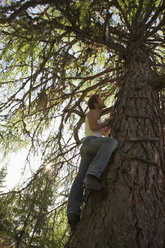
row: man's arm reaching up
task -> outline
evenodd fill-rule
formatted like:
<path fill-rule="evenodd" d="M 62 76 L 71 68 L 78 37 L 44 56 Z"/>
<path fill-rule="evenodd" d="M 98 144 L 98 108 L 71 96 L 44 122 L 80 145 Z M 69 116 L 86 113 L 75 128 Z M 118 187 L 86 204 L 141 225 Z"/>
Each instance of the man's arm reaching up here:
<path fill-rule="evenodd" d="M 95 110 L 91 110 L 87 115 L 87 116 L 89 123 L 90 129 L 93 131 L 98 131 L 107 126 L 108 125 L 108 121 L 107 120 L 102 123 L 100 123 L 96 122 L 100 119 L 100 116 L 99 116 L 97 111 Z"/>

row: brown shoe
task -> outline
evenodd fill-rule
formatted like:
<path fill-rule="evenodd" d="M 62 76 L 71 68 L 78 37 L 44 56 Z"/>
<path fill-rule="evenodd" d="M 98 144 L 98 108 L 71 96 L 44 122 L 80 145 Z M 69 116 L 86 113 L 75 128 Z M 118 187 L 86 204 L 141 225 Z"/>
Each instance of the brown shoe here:
<path fill-rule="evenodd" d="M 85 179 L 84 180 L 84 187 L 89 190 L 93 190 L 102 191 L 103 187 L 102 187 L 101 183 L 100 183 L 98 178 L 92 175 L 86 175 Z"/>

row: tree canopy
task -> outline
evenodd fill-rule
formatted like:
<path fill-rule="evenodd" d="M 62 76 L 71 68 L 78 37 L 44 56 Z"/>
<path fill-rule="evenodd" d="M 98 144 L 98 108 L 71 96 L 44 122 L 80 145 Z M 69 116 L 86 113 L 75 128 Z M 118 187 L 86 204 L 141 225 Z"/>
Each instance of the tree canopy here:
<path fill-rule="evenodd" d="M 165 72 L 165 0 L 147 0 L 58 0 L 10 0 L 1 2 L 0 7 L 0 57 L 1 61 L 0 68 L 0 137 L 0 144 L 5 156 L 9 152 L 25 147 L 29 147 L 29 160 L 31 152 L 36 152 L 41 158 L 41 164 L 38 170 L 33 172 L 31 178 L 13 195 L 6 196 L 5 201 L 12 197 L 17 209 L 17 216 L 21 216 L 15 225 L 21 229 L 22 233 L 15 227 L 11 227 L 11 232 L 18 245 L 22 242 L 22 247 L 26 247 L 24 243 L 34 245 L 30 247 L 40 247 L 42 241 L 38 239 L 37 230 L 42 230 L 38 222 L 40 214 L 48 215 L 54 213 L 54 217 L 47 219 L 47 224 L 53 228 L 52 219 L 56 217 L 57 210 L 51 206 L 60 198 L 60 203 L 56 203 L 59 208 L 64 205 L 72 178 L 77 167 L 79 151 L 77 149 L 82 140 L 83 136 L 80 130 L 84 121 L 88 97 L 94 93 L 99 93 L 109 106 L 104 110 L 104 114 L 108 114 L 115 101 L 121 82 L 127 74 L 127 64 L 135 50 L 140 47 L 149 59 L 153 74 L 148 83 L 157 91 L 161 92 L 161 108 L 164 104 Z M 47 195 L 47 200 L 43 207 L 39 199 L 46 199 Z M 48 165 L 52 166 L 50 171 L 44 170 Z M 33 215 L 37 216 L 35 225 L 33 220 Z M 25 213 L 21 215 L 21 205 Z M 51 247 L 49 243 L 43 247 Z M 35 197 L 34 191 L 39 197 Z M 30 204 L 31 199 L 34 205 Z M 52 240 L 52 248 L 54 244 Z"/>

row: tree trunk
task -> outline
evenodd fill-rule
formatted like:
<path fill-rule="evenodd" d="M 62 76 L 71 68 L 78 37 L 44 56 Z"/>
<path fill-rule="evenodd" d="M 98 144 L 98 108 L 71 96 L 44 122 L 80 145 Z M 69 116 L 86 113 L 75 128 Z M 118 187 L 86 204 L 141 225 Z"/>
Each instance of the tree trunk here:
<path fill-rule="evenodd" d="M 163 138 L 162 121 L 160 113 L 158 94 L 151 87 L 148 83 L 152 78 L 151 70 L 148 58 L 143 53 L 141 49 L 133 53 L 135 54 L 126 62 L 126 77 L 120 88 L 115 106 L 115 118 L 112 129 L 112 135 L 119 141 L 119 146 L 112 158 L 109 165 L 102 178 L 102 183 L 106 186 L 103 192 L 96 192 L 86 193 L 86 203 L 83 208 L 81 221 L 77 226 L 76 231 L 71 235 L 65 248 L 165 248 L 165 195 L 164 189 L 165 169 L 163 157 Z"/>

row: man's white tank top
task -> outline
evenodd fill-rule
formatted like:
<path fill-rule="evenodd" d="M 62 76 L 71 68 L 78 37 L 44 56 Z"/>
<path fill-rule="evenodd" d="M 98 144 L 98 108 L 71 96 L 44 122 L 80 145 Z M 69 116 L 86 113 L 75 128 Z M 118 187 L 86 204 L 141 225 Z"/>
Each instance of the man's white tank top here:
<path fill-rule="evenodd" d="M 85 134 L 86 138 L 88 136 L 94 136 L 101 137 L 102 136 L 101 131 L 102 130 L 98 131 L 94 131 L 90 129 L 89 122 L 87 115 L 86 114 L 85 121 Z M 102 123 L 101 120 L 97 120 L 97 123 Z"/>

